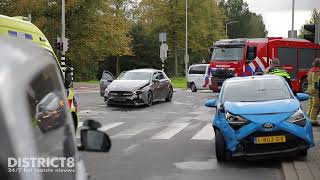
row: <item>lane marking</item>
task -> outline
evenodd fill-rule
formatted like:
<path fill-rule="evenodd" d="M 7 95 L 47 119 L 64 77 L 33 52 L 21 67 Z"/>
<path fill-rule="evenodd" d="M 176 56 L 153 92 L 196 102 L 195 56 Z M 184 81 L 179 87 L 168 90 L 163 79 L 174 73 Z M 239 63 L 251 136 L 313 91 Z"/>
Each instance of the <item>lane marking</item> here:
<path fill-rule="evenodd" d="M 177 134 L 189 125 L 191 123 L 173 123 L 169 125 L 170 126 L 160 132 L 151 138 L 154 139 L 169 139 L 171 138 Z"/>
<path fill-rule="evenodd" d="M 116 123 L 106 124 L 108 125 L 103 125 L 103 126 L 99 128 L 99 130 L 104 132 L 110 129 L 114 128 L 123 124 L 125 123 L 123 122 L 114 122 Z"/>
<path fill-rule="evenodd" d="M 123 131 L 111 137 L 111 138 L 120 139 L 128 139 L 146 130 L 148 130 L 154 128 L 156 124 L 154 123 L 148 123 L 144 124 L 140 124 L 133 127 L 129 129 Z"/>
<path fill-rule="evenodd" d="M 206 125 L 200 130 L 200 131 L 191 138 L 191 140 L 213 140 L 215 136 L 212 126 L 212 124 L 210 123 Z"/>

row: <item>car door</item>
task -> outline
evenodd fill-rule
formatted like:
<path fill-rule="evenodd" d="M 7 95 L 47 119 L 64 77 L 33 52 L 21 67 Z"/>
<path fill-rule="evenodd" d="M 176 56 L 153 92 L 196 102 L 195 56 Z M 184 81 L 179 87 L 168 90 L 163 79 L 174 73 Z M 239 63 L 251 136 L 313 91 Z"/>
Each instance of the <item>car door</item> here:
<path fill-rule="evenodd" d="M 160 94 L 161 84 L 159 76 L 159 74 L 160 73 L 157 72 L 153 73 L 152 79 L 152 83 L 151 87 L 153 90 L 153 99 L 156 100 L 160 99 Z M 157 81 L 154 81 L 155 80 Z"/>
<path fill-rule="evenodd" d="M 104 92 L 108 85 L 110 85 L 113 80 L 114 80 L 114 76 L 108 71 L 104 71 L 101 78 L 100 83 L 100 90 L 102 97 L 104 94 Z"/>
<path fill-rule="evenodd" d="M 164 72 L 159 72 L 160 86 L 160 98 L 163 99 L 167 98 L 168 96 L 170 86 L 169 83 L 170 85 L 169 81 L 163 73 Z"/>

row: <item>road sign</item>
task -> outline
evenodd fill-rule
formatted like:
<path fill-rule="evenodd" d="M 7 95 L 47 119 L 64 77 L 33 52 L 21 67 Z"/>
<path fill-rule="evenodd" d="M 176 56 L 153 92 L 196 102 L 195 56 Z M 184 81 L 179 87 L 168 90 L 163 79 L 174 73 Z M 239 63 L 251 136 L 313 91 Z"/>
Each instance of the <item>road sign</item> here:
<path fill-rule="evenodd" d="M 162 45 L 161 43 L 160 50 L 160 59 L 163 61 L 167 59 L 167 57 L 168 45 L 164 43 Z"/>
<path fill-rule="evenodd" d="M 167 33 L 163 32 L 159 34 L 159 42 L 164 43 L 162 42 L 166 42 L 166 39 Z"/>

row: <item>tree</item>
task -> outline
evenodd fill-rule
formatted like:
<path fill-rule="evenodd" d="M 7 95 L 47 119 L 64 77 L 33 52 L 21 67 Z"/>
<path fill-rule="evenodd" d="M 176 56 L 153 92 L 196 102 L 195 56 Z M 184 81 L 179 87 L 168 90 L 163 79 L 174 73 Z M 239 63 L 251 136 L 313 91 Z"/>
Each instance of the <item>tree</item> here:
<path fill-rule="evenodd" d="M 306 24 L 315 24 L 316 22 L 320 22 L 320 10 L 314 9 L 311 12 L 311 16 L 309 20 L 306 21 Z M 300 38 L 304 38 L 304 34 L 307 32 L 304 30 L 304 26 L 300 26 L 302 27 L 300 28 L 298 37 Z"/>
<path fill-rule="evenodd" d="M 230 38 L 249 38 L 266 37 L 268 32 L 267 32 L 262 16 L 251 12 L 250 11 L 247 3 L 242 0 L 223 0 L 219 2 L 219 6 L 224 9 L 227 18 L 226 22 L 234 21 L 238 21 L 230 26 L 228 26 L 228 33 L 227 33 Z"/>
<path fill-rule="evenodd" d="M 183 61 L 182 61 L 184 54 L 185 32 L 185 1 L 171 0 L 158 1 L 152 0 L 142 0 L 138 7 L 139 23 L 144 27 L 151 37 L 157 38 L 160 32 L 167 32 L 168 37 L 167 38 L 169 46 L 173 53 L 173 62 L 169 60 L 169 67 L 174 67 L 173 69 L 174 75 L 178 75 L 178 71 L 183 72 Z M 223 37 L 223 26 L 224 16 L 217 5 L 216 1 L 212 0 L 189 0 L 188 11 L 188 40 L 191 62 L 194 57 L 201 62 L 202 59 L 208 57 L 208 48 L 212 45 L 213 41 L 217 40 Z"/>
<path fill-rule="evenodd" d="M 98 62 L 108 56 L 119 56 L 130 55 L 132 54 L 131 43 L 132 39 L 129 34 L 130 28 L 128 28 L 130 25 L 128 19 L 126 18 L 123 10 L 119 8 L 117 10 L 117 4 L 121 1 L 113 0 L 68 0 L 66 3 L 66 37 L 70 38 L 71 47 L 66 55 L 68 62 L 72 64 L 75 68 L 75 76 L 76 80 L 84 80 L 93 79 L 98 69 Z M 44 0 L 40 1 L 28 0 L 8 0 L 0 2 L 1 9 L 0 13 L 10 16 L 26 16 L 31 13 L 33 23 L 43 31 L 47 38 L 52 43 L 53 38 L 60 34 L 61 20 L 61 0 Z M 127 1 L 122 0 L 122 4 Z"/>

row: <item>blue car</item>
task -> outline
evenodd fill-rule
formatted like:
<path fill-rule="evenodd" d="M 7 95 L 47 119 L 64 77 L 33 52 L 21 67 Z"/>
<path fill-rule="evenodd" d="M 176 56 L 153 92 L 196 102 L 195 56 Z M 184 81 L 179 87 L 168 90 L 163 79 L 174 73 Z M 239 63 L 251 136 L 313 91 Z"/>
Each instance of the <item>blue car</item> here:
<path fill-rule="evenodd" d="M 268 158 L 282 156 L 307 156 L 308 149 L 314 146 L 312 127 L 310 120 L 300 106 L 300 101 L 304 101 L 310 99 L 308 94 L 299 93 L 295 96 L 286 82 L 282 77 L 273 75 L 265 75 L 261 76 L 237 77 L 226 80 L 223 85 L 218 100 L 208 100 L 205 106 L 216 108 L 216 112 L 213 118 L 212 123 L 215 134 L 215 141 L 216 157 L 218 161 L 223 161 L 231 159 L 232 157 L 259 158 Z"/>

